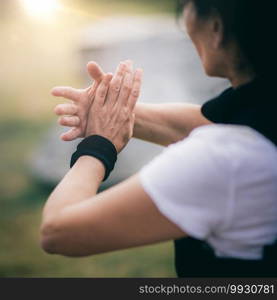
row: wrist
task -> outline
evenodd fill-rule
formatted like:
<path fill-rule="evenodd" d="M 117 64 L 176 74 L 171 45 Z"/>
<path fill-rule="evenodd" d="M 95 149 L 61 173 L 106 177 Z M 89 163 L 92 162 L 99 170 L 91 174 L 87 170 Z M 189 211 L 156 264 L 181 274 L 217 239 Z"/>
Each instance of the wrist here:
<path fill-rule="evenodd" d="M 97 158 L 92 156 L 85 155 L 80 157 L 79 158 L 74 165 L 74 168 L 78 170 L 79 168 L 82 169 L 83 172 L 87 172 L 90 173 L 92 169 L 93 170 L 99 182 L 99 184 L 102 182 L 105 176 L 105 166 L 102 161 Z"/>
<path fill-rule="evenodd" d="M 97 135 L 93 135 L 84 139 L 77 147 L 77 150 L 73 154 L 71 158 L 70 167 L 74 165 L 80 157 L 85 156 L 90 156 L 99 160 L 103 164 L 105 168 L 105 172 L 104 181 L 107 179 L 110 173 L 113 169 L 117 159 L 117 151 L 113 143 L 109 140 L 104 137 Z"/>

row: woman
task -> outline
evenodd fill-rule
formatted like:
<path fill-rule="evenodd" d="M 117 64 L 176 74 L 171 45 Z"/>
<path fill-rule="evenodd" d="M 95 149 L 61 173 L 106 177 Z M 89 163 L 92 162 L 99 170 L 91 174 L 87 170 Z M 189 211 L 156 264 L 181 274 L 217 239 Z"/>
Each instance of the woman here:
<path fill-rule="evenodd" d="M 187 30 L 198 52 L 207 75 L 228 78 L 233 86 L 201 107 L 182 104 L 154 105 L 136 104 L 139 94 L 142 72 L 138 70 L 133 74 L 131 61 L 120 63 L 115 75 L 103 73 L 95 63 L 89 63 L 88 69 L 95 82 L 91 88 L 84 90 L 68 88 L 55 88 L 52 94 L 73 100 L 73 104 L 63 104 L 56 107 L 55 112 L 61 116 L 60 123 L 74 128 L 63 136 L 63 140 L 72 140 L 78 137 L 86 137 L 79 145 L 71 160 L 71 169 L 50 196 L 44 209 L 41 231 L 42 245 L 46 252 L 71 256 L 82 256 L 170 240 L 175 240 L 176 271 L 179 277 L 192 276 L 277 276 L 276 258 L 277 254 L 274 244 L 277 239 L 277 153 L 276 148 L 275 117 L 276 99 L 271 94 L 276 63 L 274 59 L 275 49 L 270 44 L 274 21 L 270 15 L 273 11 L 273 1 L 264 6 L 257 0 L 189 0 L 180 2 L 180 9 L 184 17 Z M 132 136 L 170 147 L 135 175 L 110 189 L 96 195 L 100 183 L 107 178 L 115 163 L 117 154 L 122 150 Z"/>

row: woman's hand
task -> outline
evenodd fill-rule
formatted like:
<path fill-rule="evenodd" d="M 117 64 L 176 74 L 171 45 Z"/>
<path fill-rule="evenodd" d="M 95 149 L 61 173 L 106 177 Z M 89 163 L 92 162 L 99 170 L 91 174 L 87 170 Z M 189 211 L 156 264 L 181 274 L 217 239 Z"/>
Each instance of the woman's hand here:
<path fill-rule="evenodd" d="M 58 123 L 63 126 L 70 127 L 72 128 L 69 131 L 61 135 L 61 139 L 65 141 L 71 141 L 77 138 L 85 137 L 86 130 L 87 124 L 88 112 L 94 98 L 96 90 L 103 79 L 105 74 L 104 73 L 98 64 L 94 62 L 90 62 L 87 66 L 88 72 L 91 77 L 94 81 L 90 87 L 86 89 L 77 89 L 69 87 L 56 87 L 51 91 L 53 96 L 66 98 L 73 101 L 70 103 L 59 104 L 55 107 L 54 112 L 59 116 Z M 124 73 L 127 66 L 132 62 L 129 61 L 120 63 L 118 67 L 116 73 Z"/>
<path fill-rule="evenodd" d="M 133 131 L 135 119 L 134 109 L 140 93 L 142 78 L 142 70 L 138 69 L 133 73 L 133 67 L 131 62 L 127 62 L 125 73 L 120 65 L 114 77 L 110 74 L 104 75 L 103 79 L 95 93 L 95 97 L 91 105 L 88 115 L 87 127 L 86 129 L 85 136 L 96 135 L 100 135 L 110 140 L 115 146 L 119 153 L 125 146 L 133 135 Z"/>

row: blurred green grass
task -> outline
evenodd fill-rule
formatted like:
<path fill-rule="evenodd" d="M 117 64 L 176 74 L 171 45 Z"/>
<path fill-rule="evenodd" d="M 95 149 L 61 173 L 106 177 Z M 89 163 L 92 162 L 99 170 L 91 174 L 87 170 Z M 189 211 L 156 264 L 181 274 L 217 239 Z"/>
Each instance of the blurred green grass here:
<path fill-rule="evenodd" d="M 1 101 L 0 118 L 0 147 L 1 151 L 0 174 L 0 277 L 174 277 L 172 243 L 165 243 L 157 245 L 115 252 L 87 258 L 75 259 L 47 255 L 40 249 L 38 235 L 42 207 L 50 191 L 45 187 L 39 185 L 29 172 L 28 162 L 34 148 L 41 140 L 44 134 L 55 120 L 52 114 L 55 101 L 49 94 L 49 90 L 56 85 L 64 85 L 81 86 L 82 82 L 76 70 L 80 68 L 77 53 L 76 38 L 80 28 L 96 20 L 98 15 L 102 17 L 112 14 L 132 14 L 165 13 L 172 12 L 172 0 L 156 1 L 100 0 L 92 2 L 83 0 L 76 2 L 67 0 L 63 1 L 72 7 L 79 13 L 66 15 L 55 24 L 44 24 L 30 19 L 23 15 L 21 11 L 13 11 L 0 21 L 0 33 L 4 42 L 1 46 L 0 65 L 0 97 Z"/>

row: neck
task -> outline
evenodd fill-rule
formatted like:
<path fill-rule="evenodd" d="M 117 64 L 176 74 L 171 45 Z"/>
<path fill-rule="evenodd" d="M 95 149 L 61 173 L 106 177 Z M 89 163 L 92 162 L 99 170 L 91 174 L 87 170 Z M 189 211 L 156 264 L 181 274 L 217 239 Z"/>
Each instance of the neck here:
<path fill-rule="evenodd" d="M 244 56 L 240 48 L 236 42 L 231 40 L 226 51 L 227 51 L 225 55 L 226 60 L 225 71 L 226 76 L 230 81 L 234 89 L 246 84 L 252 81 L 256 76 L 256 74 L 248 59 Z"/>
<path fill-rule="evenodd" d="M 232 72 L 228 78 L 230 81 L 233 87 L 234 88 L 238 88 L 238 87 L 246 84 L 252 81 L 256 76 L 257 75 L 253 72 L 249 71 L 244 71 L 246 72 Z"/>
<path fill-rule="evenodd" d="M 256 74 L 254 70 L 250 65 L 246 59 L 242 57 L 242 54 L 239 54 L 236 56 L 241 58 L 239 59 L 237 58 L 232 60 L 232 65 L 227 66 L 226 72 L 228 76 L 227 77 L 230 81 L 233 87 L 233 88 L 237 88 L 250 82 L 256 77 Z"/>

